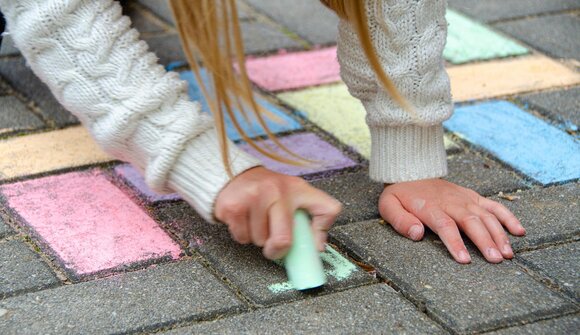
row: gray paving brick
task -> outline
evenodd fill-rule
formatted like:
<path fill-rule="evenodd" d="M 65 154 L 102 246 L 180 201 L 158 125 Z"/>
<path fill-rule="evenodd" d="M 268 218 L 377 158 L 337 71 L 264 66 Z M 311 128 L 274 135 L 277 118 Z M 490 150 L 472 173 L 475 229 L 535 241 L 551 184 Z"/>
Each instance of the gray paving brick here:
<path fill-rule="evenodd" d="M 241 26 L 246 54 L 257 54 L 284 49 L 298 49 L 303 47 L 300 43 L 292 39 L 277 28 L 277 27 L 258 21 L 253 22 L 241 22 Z"/>
<path fill-rule="evenodd" d="M 498 264 L 489 264 L 472 249 L 472 264 L 462 265 L 455 262 L 449 255 L 443 244 L 431 238 L 421 242 L 415 242 L 400 236 L 389 227 L 381 225 L 376 220 L 337 227 L 331 230 L 330 235 L 354 254 L 375 267 L 380 275 L 392 282 L 412 299 L 425 306 L 427 314 L 459 333 L 468 333 L 489 330 L 558 315 L 578 309 L 572 302 L 545 287 L 524 272 L 521 268 L 509 261 Z"/>
<path fill-rule="evenodd" d="M 449 0 L 448 3 L 451 8 L 459 10 L 480 20 L 485 21 L 495 21 L 500 20 L 546 13 L 556 12 L 580 8 L 580 3 L 576 0 L 512 0 L 508 1 L 502 0 Z"/>
<path fill-rule="evenodd" d="M 159 24 L 149 17 L 154 15 L 151 15 L 142 10 L 138 5 L 133 2 L 128 2 L 123 5 L 123 13 L 131 18 L 132 23 L 132 27 L 136 29 L 141 33 L 159 33 L 165 31 L 164 27 Z"/>
<path fill-rule="evenodd" d="M 16 56 L 20 54 L 20 52 L 16 47 L 14 44 L 13 40 L 10 35 L 7 35 L 3 37 L 2 42 L 0 48 L 0 57 L 5 56 Z"/>
<path fill-rule="evenodd" d="M 520 326 L 512 327 L 503 329 L 490 333 L 486 333 L 486 335 L 526 335 L 549 334 L 572 334 L 577 333 L 580 328 L 580 314 L 576 314 L 548 320 L 546 320 Z"/>
<path fill-rule="evenodd" d="M 33 252 L 22 242 L 15 240 L 9 241 L 0 241 L 0 299 L 26 292 L 34 291 L 56 286 L 61 283 L 46 263 L 44 263 L 40 257 Z"/>
<path fill-rule="evenodd" d="M 500 202 L 507 206 L 515 215 L 519 219 L 526 230 L 526 237 L 511 237 L 513 247 L 516 251 L 539 246 L 543 244 L 561 241 L 576 239 L 580 236 L 580 225 L 578 225 L 578 219 L 580 216 L 580 185 L 573 183 L 544 189 L 538 188 L 514 194 L 514 195 L 520 198 L 513 201 L 497 198 L 491 198 Z"/>
<path fill-rule="evenodd" d="M 217 269 L 245 295 L 252 301 L 258 305 L 267 305 L 299 299 L 308 296 L 308 294 L 293 290 L 288 287 L 286 274 L 283 267 L 262 257 L 261 249 L 251 245 L 241 245 L 231 239 L 226 226 L 221 224 L 209 224 L 205 222 L 185 203 L 180 203 L 167 204 L 157 209 L 157 216 L 162 225 L 172 232 L 190 248 L 199 252 Z M 321 294 L 372 282 L 374 279 L 355 265 L 338 255 L 336 263 L 324 263 L 329 283 L 317 291 Z"/>
<path fill-rule="evenodd" d="M 570 89 L 524 95 L 518 99 L 520 101 L 527 104 L 532 108 L 547 116 L 556 122 L 562 125 L 567 129 L 574 130 L 578 130 L 580 127 L 580 87 L 576 87 Z"/>
<path fill-rule="evenodd" d="M 370 179 L 366 170 L 362 172 L 347 174 L 331 178 L 314 181 L 312 183 L 313 186 L 322 190 L 334 197 L 341 202 L 343 206 L 343 210 L 334 225 L 340 225 L 353 222 L 357 222 L 379 217 L 378 206 L 378 200 L 383 189 L 383 185 Z"/>
<path fill-rule="evenodd" d="M 170 24 L 175 25 L 175 21 L 173 17 L 171 9 L 167 0 L 138 0 L 139 3 L 143 5 L 149 9 L 165 21 Z M 243 7 L 239 5 L 241 1 L 237 1 L 238 5 L 238 15 L 241 20 L 246 20 L 250 18 L 251 14 L 246 11 Z"/>
<path fill-rule="evenodd" d="M 262 309 L 249 313 L 211 322 L 206 322 L 168 332 L 168 334 L 206 334 L 210 333 L 229 334 L 255 334 L 260 333 L 275 334 L 338 334 L 355 333 L 359 334 L 388 332 L 394 334 L 442 334 L 447 333 L 435 323 L 416 310 L 414 306 L 385 284 L 378 284 L 345 291 L 333 294 L 266 309 Z"/>
<path fill-rule="evenodd" d="M 564 14 L 560 15 L 545 16 L 534 18 L 506 22 L 496 24 L 495 27 L 538 49 L 551 56 L 562 58 L 572 58 L 580 60 L 580 29 L 580 16 L 572 14 Z"/>
<path fill-rule="evenodd" d="M 175 23 L 171 9 L 169 5 L 168 1 L 162 0 L 138 0 L 138 2 L 148 8 L 157 15 L 168 23 L 175 25 Z"/>
<path fill-rule="evenodd" d="M 78 122 L 77 118 L 67 111 L 58 103 L 46 85 L 40 81 L 26 65 L 23 58 L 18 58 L 14 59 L 0 59 L 0 74 L 14 89 L 33 101 L 37 104 L 46 120 L 52 120 L 58 128 L 66 125 L 77 124 Z"/>
<path fill-rule="evenodd" d="M 265 53 L 281 49 L 298 49 L 302 46 L 297 42 L 273 27 L 261 22 L 241 22 L 240 24 L 242 29 L 243 39 L 246 54 L 256 54 Z M 143 38 L 148 44 L 151 51 L 155 52 L 159 58 L 161 64 L 167 65 L 172 62 L 186 61 L 186 57 L 182 49 L 178 34 L 170 33 L 172 34 L 164 34 Z"/>
<path fill-rule="evenodd" d="M 1 216 L 0 217 L 0 239 L 1 239 L 10 235 L 14 234 L 14 231 L 6 224 Z"/>
<path fill-rule="evenodd" d="M 320 1 L 304 0 L 279 0 L 275 1 L 267 0 L 245 0 L 252 6 L 258 10 L 310 42 L 314 44 L 319 44 L 323 45 L 336 43 L 338 19 L 334 13 L 323 6 Z"/>
<path fill-rule="evenodd" d="M 445 179 L 464 187 L 472 189 L 480 194 L 484 196 L 494 195 L 502 191 L 513 191 L 519 189 L 526 189 L 527 187 L 523 180 L 510 171 L 493 161 L 483 158 L 471 153 L 463 153 L 448 157 L 448 166 L 449 174 Z"/>
<path fill-rule="evenodd" d="M 12 96 L 7 96 L 5 97 L 0 97 L 0 134 L 23 130 L 29 130 L 43 127 L 45 123 L 35 115 L 18 99 Z"/>
<path fill-rule="evenodd" d="M 526 266 L 546 276 L 554 282 L 565 292 L 576 300 L 580 302 L 580 242 L 571 243 L 519 254 L 517 259 L 522 261 Z"/>
<path fill-rule="evenodd" d="M 87 333 L 119 333 L 149 331 L 178 322 L 208 319 L 244 309 L 242 303 L 220 282 L 201 265 L 193 261 L 182 260 L 176 263 L 162 265 L 138 272 L 126 273 L 122 275 L 28 294 L 0 301 L 0 308 L 6 311 L 4 316 L 0 318 L 0 328 L 6 333 L 78 334 Z"/>

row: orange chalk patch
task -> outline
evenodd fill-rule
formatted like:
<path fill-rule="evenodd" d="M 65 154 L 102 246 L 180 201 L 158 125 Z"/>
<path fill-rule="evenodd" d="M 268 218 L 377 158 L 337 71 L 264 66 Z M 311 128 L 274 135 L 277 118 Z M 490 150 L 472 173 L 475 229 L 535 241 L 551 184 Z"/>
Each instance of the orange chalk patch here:
<path fill-rule="evenodd" d="M 478 100 L 556 87 L 566 86 L 580 83 L 580 74 L 551 59 L 541 56 L 532 56 L 498 61 L 493 61 L 476 64 L 470 64 L 448 68 L 454 101 Z"/>
<path fill-rule="evenodd" d="M 114 159 L 101 150 L 90 136 L 86 128 L 77 126 L 61 130 L 13 138 L 6 140 L 0 141 L 0 180 L 51 171 L 60 169 L 110 161 Z"/>

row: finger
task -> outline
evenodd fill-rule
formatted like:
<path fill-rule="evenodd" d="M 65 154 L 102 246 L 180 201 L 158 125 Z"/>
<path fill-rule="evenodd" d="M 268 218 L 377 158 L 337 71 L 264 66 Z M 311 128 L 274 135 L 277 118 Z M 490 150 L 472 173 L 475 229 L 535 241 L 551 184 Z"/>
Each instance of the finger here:
<path fill-rule="evenodd" d="M 522 236 L 526 233 L 525 229 L 520 222 L 510 210 L 503 205 L 499 203 L 486 198 L 482 197 L 479 201 L 480 206 L 482 207 L 497 217 L 497 218 L 508 230 L 512 235 Z"/>
<path fill-rule="evenodd" d="M 248 224 L 248 219 L 246 215 L 232 215 L 223 223 L 227 224 L 230 234 L 234 240 L 241 244 L 247 244 L 251 242 Z"/>
<path fill-rule="evenodd" d="M 252 243 L 259 247 L 263 247 L 269 233 L 268 216 L 268 211 L 271 204 L 268 200 L 268 202 L 262 203 L 252 207 L 250 211 L 249 220 L 250 235 Z"/>
<path fill-rule="evenodd" d="M 466 264 L 471 262 L 471 258 L 465 246 L 455 221 L 446 214 L 440 209 L 436 207 L 431 207 L 425 206 L 419 211 L 413 214 L 417 216 L 421 221 L 424 224 L 431 228 L 440 238 L 454 258 L 458 263 Z"/>
<path fill-rule="evenodd" d="M 453 206 L 448 208 L 447 213 L 450 217 L 454 219 L 457 224 L 461 229 L 480 250 L 487 261 L 494 263 L 498 263 L 504 260 L 486 227 L 479 216 L 470 211 L 466 208 L 462 206 Z"/>
<path fill-rule="evenodd" d="M 269 225 L 269 235 L 264 245 L 263 253 L 266 258 L 273 260 L 279 259 L 285 256 L 291 246 L 292 240 L 293 214 L 289 206 L 283 202 L 280 201 L 275 203 L 270 207 L 268 215 Z"/>
<path fill-rule="evenodd" d="M 323 192 L 319 190 L 312 188 L 295 199 L 293 204 L 296 209 L 300 208 L 306 210 L 312 218 L 312 225 L 314 233 L 314 237 L 319 251 L 324 251 L 326 246 L 328 231 L 342 210 L 342 206 L 340 202 Z"/>
<path fill-rule="evenodd" d="M 422 240 L 424 233 L 424 229 L 423 225 L 418 218 L 404 209 L 397 197 L 392 194 L 388 194 L 380 199 L 379 211 L 381 215 L 398 233 L 411 239 L 417 241 Z"/>
<path fill-rule="evenodd" d="M 513 251 L 511 247 L 509 239 L 503 227 L 494 215 L 490 213 L 484 209 L 478 206 L 474 205 L 469 207 L 468 209 L 475 214 L 478 215 L 481 220 L 486 227 L 494 242 L 498 248 L 504 258 L 510 259 L 513 258 Z"/>

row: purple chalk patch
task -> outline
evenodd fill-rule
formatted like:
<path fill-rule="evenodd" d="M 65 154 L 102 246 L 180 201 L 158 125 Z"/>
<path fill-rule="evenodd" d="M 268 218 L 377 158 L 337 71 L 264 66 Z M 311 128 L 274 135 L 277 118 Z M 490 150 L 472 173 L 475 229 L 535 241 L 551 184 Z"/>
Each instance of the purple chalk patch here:
<path fill-rule="evenodd" d="M 169 194 L 160 194 L 155 192 L 148 187 L 146 183 L 144 178 L 139 171 L 129 164 L 123 164 L 117 166 L 114 170 L 115 174 L 119 176 L 125 180 L 138 192 L 140 197 L 150 203 L 153 203 L 161 201 L 173 200 L 177 200 L 181 199 L 179 195 L 175 193 Z"/>
<path fill-rule="evenodd" d="M 315 173 L 332 170 L 336 170 L 357 165 L 357 163 L 345 156 L 339 150 L 312 133 L 305 133 L 303 134 L 296 134 L 279 138 L 281 143 L 293 152 L 305 158 L 318 161 L 315 165 L 305 166 L 294 166 L 278 162 L 264 156 L 251 147 L 247 144 L 240 144 L 239 148 L 260 159 L 268 169 L 281 173 L 296 176 Z M 272 141 L 268 140 L 266 142 L 267 148 L 274 148 L 274 152 L 288 158 L 292 157 L 276 147 Z"/>

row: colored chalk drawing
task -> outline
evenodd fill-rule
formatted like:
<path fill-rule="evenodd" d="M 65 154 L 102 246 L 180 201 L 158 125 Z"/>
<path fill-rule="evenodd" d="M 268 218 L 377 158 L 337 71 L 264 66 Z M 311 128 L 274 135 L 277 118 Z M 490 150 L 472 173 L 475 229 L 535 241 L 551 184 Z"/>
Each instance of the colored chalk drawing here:
<path fill-rule="evenodd" d="M 342 281 L 349 278 L 354 272 L 359 271 L 356 265 L 352 263 L 338 252 L 327 245 L 325 252 L 321 253 L 321 257 L 324 267 L 324 271 L 327 276 L 333 278 L 338 281 Z M 273 293 L 282 293 L 287 291 L 294 290 L 294 288 L 290 282 L 284 282 L 280 283 L 275 283 L 268 286 L 268 289 Z M 275 261 L 276 264 L 283 266 L 283 261 Z"/>

